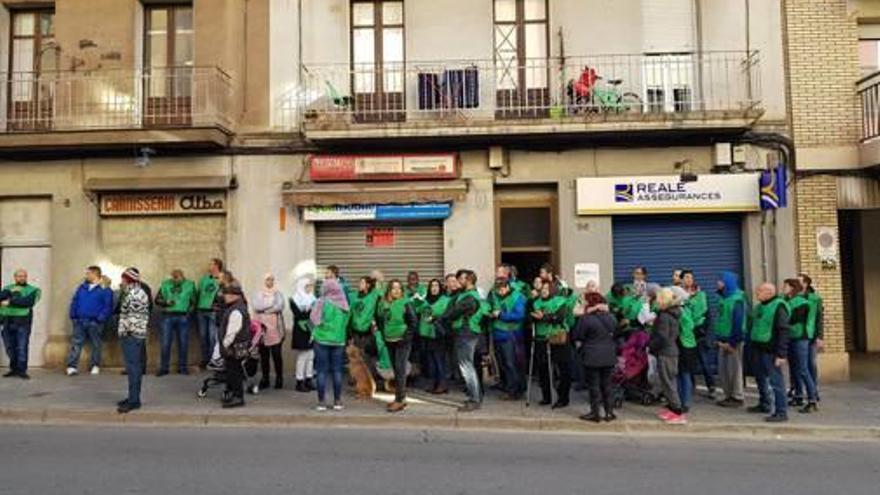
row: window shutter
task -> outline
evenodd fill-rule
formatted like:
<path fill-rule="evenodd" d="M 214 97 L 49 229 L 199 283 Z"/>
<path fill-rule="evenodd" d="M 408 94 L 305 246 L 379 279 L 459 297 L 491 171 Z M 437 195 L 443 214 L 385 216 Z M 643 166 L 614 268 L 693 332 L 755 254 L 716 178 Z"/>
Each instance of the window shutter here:
<path fill-rule="evenodd" d="M 643 51 L 647 53 L 690 52 L 695 50 L 696 39 L 694 0 L 641 0 L 642 17 Z"/>

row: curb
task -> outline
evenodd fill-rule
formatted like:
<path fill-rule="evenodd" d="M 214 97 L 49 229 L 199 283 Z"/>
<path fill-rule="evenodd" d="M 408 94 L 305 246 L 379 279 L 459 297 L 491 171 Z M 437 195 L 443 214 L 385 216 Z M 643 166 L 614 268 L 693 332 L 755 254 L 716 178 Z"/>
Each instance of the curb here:
<path fill-rule="evenodd" d="M 777 425 L 714 423 L 693 423 L 685 426 L 667 425 L 651 421 L 620 421 L 609 424 L 592 424 L 571 418 L 541 418 L 477 416 L 457 413 L 447 416 L 367 415 L 349 414 L 296 414 L 282 415 L 235 413 L 181 413 L 169 411 L 138 411 L 125 415 L 109 410 L 85 409 L 26 409 L 0 408 L 0 425 L 92 425 L 192 427 L 256 427 L 288 428 L 293 427 L 332 428 L 416 429 L 461 430 L 487 430 L 517 432 L 569 433 L 575 434 L 698 437 L 706 438 L 842 440 L 880 441 L 880 427 L 797 425 Z"/>

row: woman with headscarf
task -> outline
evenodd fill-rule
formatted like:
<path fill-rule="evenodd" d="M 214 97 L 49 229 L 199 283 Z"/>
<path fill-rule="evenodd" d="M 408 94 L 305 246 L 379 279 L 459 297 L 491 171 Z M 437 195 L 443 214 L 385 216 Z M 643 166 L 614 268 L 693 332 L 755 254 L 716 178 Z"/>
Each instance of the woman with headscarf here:
<path fill-rule="evenodd" d="M 296 282 L 294 294 L 290 299 L 289 304 L 294 317 L 292 332 L 292 349 L 297 352 L 295 367 L 296 392 L 309 392 L 314 390 L 312 379 L 314 375 L 314 353 L 311 343 L 311 326 L 310 315 L 316 300 L 314 294 L 314 284 L 308 277 L 301 277 Z"/>
<path fill-rule="evenodd" d="M 428 283 L 427 293 L 425 297 L 425 304 L 421 306 L 419 325 L 419 334 L 422 338 L 427 350 L 430 375 L 433 385 L 425 390 L 430 393 L 440 395 L 448 392 L 446 381 L 446 342 L 449 331 L 443 326 L 442 317 L 449 304 L 449 297 L 444 294 L 441 282 L 437 279 L 433 279 Z"/>
<path fill-rule="evenodd" d="M 264 278 L 264 287 L 253 295 L 251 306 L 254 312 L 254 318 L 264 326 L 266 330 L 264 337 L 263 344 L 260 348 L 260 357 L 262 376 L 259 386 L 260 389 L 267 389 L 269 385 L 270 365 L 270 358 L 274 364 L 276 376 L 274 388 L 279 389 L 283 388 L 283 366 L 281 345 L 285 335 L 285 330 L 283 318 L 284 298 L 275 285 L 275 278 L 273 274 L 267 273 Z"/>
<path fill-rule="evenodd" d="M 327 379 L 329 374 L 333 383 L 334 402 L 332 407 L 335 412 L 343 409 L 341 398 L 343 375 L 344 353 L 350 316 L 350 308 L 341 284 L 336 279 L 324 279 L 322 286 L 322 295 L 315 303 L 310 315 L 310 320 L 313 326 L 312 334 L 313 346 L 315 353 L 315 361 L 318 401 L 317 410 L 322 412 L 328 409 L 325 399 Z"/>
<path fill-rule="evenodd" d="M 584 313 L 579 319 L 572 333 L 572 339 L 578 347 L 580 356 L 585 368 L 590 392 L 590 413 L 580 416 L 582 420 L 598 422 L 603 418 L 599 413 L 600 403 L 604 408 L 604 421 L 613 421 L 616 417 L 613 412 L 613 402 L 611 377 L 614 367 L 617 363 L 617 351 L 614 338 L 618 323 L 610 312 L 604 297 L 595 291 L 585 294 Z"/>

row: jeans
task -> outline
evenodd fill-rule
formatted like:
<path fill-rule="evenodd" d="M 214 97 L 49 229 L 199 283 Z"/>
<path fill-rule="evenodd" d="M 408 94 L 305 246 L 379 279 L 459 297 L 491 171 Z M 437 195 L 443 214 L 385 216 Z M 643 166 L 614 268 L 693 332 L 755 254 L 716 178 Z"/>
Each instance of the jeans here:
<path fill-rule="evenodd" d="M 810 358 L 811 344 L 809 340 L 803 339 L 791 341 L 789 350 L 790 368 L 790 376 L 795 392 L 794 397 L 797 399 L 803 399 L 805 389 L 808 402 L 817 402 L 817 395 L 815 383 L 810 372 Z"/>
<path fill-rule="evenodd" d="M 199 339 L 201 354 L 201 364 L 204 368 L 211 359 L 214 348 L 217 342 L 217 327 L 216 312 L 207 310 L 199 310 L 197 313 L 197 322 L 199 333 Z"/>
<path fill-rule="evenodd" d="M 433 378 L 434 390 L 442 390 L 447 388 L 446 377 L 447 379 L 447 360 L 446 349 L 442 344 L 432 343 L 428 347 L 428 363 L 431 377 Z"/>
<path fill-rule="evenodd" d="M 455 353 L 459 371 L 466 384 L 467 393 L 467 401 L 480 403 L 482 398 L 479 379 L 474 364 L 474 357 L 479 339 L 475 336 L 460 336 L 455 339 Z"/>
<path fill-rule="evenodd" d="M 694 376 L 689 370 L 679 371 L 677 384 L 679 396 L 682 408 L 688 408 L 691 406 L 694 387 Z"/>
<path fill-rule="evenodd" d="M 102 341 L 102 335 L 105 324 L 92 320 L 75 320 L 73 323 L 73 333 L 71 339 L 71 349 L 67 361 L 67 367 L 77 369 L 84 343 L 88 340 L 91 348 L 91 354 L 90 367 L 93 368 L 100 365 Z"/>
<path fill-rule="evenodd" d="M 407 369 L 412 346 L 412 341 L 406 340 L 391 342 L 385 342 L 389 352 L 394 374 L 395 386 L 395 402 L 402 403 L 406 400 Z"/>
<path fill-rule="evenodd" d="M 516 358 L 516 342 L 512 337 L 507 340 L 502 342 L 495 342 L 494 348 L 500 371 L 503 390 L 512 396 L 518 395 L 522 389 L 522 381 L 517 367 Z"/>
<path fill-rule="evenodd" d="M 11 371 L 19 373 L 27 373 L 28 364 L 29 342 L 31 331 L 31 323 L 28 321 L 17 321 L 16 319 L 10 318 L 2 324 L 2 339 L 4 343 L 9 360 L 9 366 Z"/>
<path fill-rule="evenodd" d="M 585 370 L 590 392 L 590 412 L 598 417 L 600 403 L 602 404 L 606 415 L 613 414 L 612 374 L 614 367 L 586 367 Z"/>
<path fill-rule="evenodd" d="M 341 398 L 343 377 L 344 345 L 326 345 L 315 343 L 314 348 L 315 360 L 316 382 L 318 398 L 319 403 L 323 404 L 325 400 L 328 375 L 331 375 L 333 388 L 334 401 L 339 402 Z"/>
<path fill-rule="evenodd" d="M 778 416 L 787 416 L 787 411 L 786 394 L 783 374 L 780 367 L 775 366 L 775 361 L 776 357 L 773 353 L 764 351 L 759 349 L 753 349 L 755 374 L 755 378 L 760 396 L 759 405 L 768 411 Z"/>
<path fill-rule="evenodd" d="M 159 369 L 160 373 L 168 373 L 170 365 L 171 349 L 176 336 L 178 346 L 178 369 L 181 374 L 187 373 L 187 360 L 189 337 L 189 319 L 187 315 L 181 314 L 166 314 L 162 320 L 161 331 L 161 360 Z"/>
<path fill-rule="evenodd" d="M 820 398 L 819 392 L 818 369 L 817 363 L 818 355 L 818 347 L 815 342 L 811 342 L 809 349 L 808 364 L 808 369 L 813 381 L 816 391 L 816 396 L 817 402 Z"/>
<path fill-rule="evenodd" d="M 137 338 L 130 336 L 125 336 L 120 339 L 128 382 L 128 401 L 131 406 L 141 406 L 141 388 L 144 368 L 145 364 L 144 359 L 145 339 Z"/>
<path fill-rule="evenodd" d="M 715 382 L 713 370 L 710 366 L 712 354 L 712 350 L 716 344 L 708 334 L 707 336 L 699 340 L 697 348 L 698 352 L 697 356 L 699 361 L 699 365 L 702 371 L 706 387 L 711 391 L 715 389 Z"/>

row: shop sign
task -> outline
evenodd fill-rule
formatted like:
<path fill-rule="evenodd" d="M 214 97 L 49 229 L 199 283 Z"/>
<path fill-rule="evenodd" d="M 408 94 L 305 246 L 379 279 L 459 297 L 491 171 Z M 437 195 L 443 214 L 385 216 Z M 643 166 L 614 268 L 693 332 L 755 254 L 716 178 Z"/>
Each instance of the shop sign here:
<path fill-rule="evenodd" d="M 577 179 L 577 209 L 579 215 L 609 215 L 632 214 L 721 212 L 737 212 L 760 211 L 759 174 L 748 174 L 701 175 L 694 181 L 682 181 L 679 176 L 651 176 L 584 178 Z"/>
<path fill-rule="evenodd" d="M 341 221 L 374 220 L 388 221 L 399 220 L 415 220 L 444 219 L 449 217 L 451 213 L 451 206 L 446 203 L 428 203 L 424 204 L 384 205 L 345 205 L 323 206 L 309 206 L 304 209 L 304 221 Z"/>
<path fill-rule="evenodd" d="M 456 154 L 446 154 L 376 155 L 313 155 L 308 158 L 310 179 L 315 182 L 387 180 L 453 179 L 458 177 Z"/>
<path fill-rule="evenodd" d="M 156 192 L 152 193 L 133 193 L 103 194 L 100 198 L 100 216 L 133 216 L 178 215 L 216 214 L 225 212 L 226 197 L 224 192 Z"/>
<path fill-rule="evenodd" d="M 365 229 L 365 247 L 370 248 L 390 248 L 395 246 L 396 235 L 394 227 L 369 227 Z"/>

